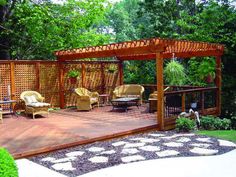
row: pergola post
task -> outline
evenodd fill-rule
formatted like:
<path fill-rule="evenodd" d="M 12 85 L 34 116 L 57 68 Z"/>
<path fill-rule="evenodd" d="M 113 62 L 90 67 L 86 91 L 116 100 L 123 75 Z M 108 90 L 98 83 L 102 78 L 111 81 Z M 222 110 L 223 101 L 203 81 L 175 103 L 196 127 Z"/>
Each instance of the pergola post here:
<path fill-rule="evenodd" d="M 159 130 L 164 130 L 164 93 L 163 86 L 164 88 L 163 75 L 163 54 L 159 52 L 157 53 L 156 54 L 156 68 L 157 86 L 157 118 L 158 126 Z"/>
<path fill-rule="evenodd" d="M 86 64 L 82 63 L 82 68 L 81 75 L 82 79 L 81 77 L 82 81 L 82 87 L 85 87 L 85 74 L 86 70 L 85 65 Z"/>
<path fill-rule="evenodd" d="M 62 110 L 65 106 L 65 102 L 64 89 L 64 74 L 63 63 L 59 61 L 59 95 L 60 103 L 60 107 Z"/>
<path fill-rule="evenodd" d="M 119 64 L 119 75 L 120 81 L 120 85 L 123 85 L 123 78 L 124 80 L 123 71 L 123 61 L 120 61 Z"/>
<path fill-rule="evenodd" d="M 216 56 L 216 73 L 215 84 L 217 88 L 216 98 L 216 102 L 217 112 L 219 116 L 221 113 L 221 98 L 222 82 L 221 84 L 222 80 L 221 65 L 221 56 Z"/>

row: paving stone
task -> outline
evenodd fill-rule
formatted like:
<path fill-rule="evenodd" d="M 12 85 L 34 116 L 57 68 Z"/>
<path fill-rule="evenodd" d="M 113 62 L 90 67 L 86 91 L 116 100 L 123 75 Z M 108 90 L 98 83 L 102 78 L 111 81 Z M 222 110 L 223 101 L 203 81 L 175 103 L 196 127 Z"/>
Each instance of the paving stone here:
<path fill-rule="evenodd" d="M 161 148 L 157 146 L 153 146 L 150 145 L 141 147 L 138 148 L 144 151 L 151 151 L 149 152 L 159 151 L 160 149 Z"/>
<path fill-rule="evenodd" d="M 162 137 L 166 135 L 162 134 L 157 134 L 151 133 L 147 135 L 155 137 Z"/>
<path fill-rule="evenodd" d="M 212 138 L 196 138 L 196 140 L 202 142 L 213 143 L 211 139 Z"/>
<path fill-rule="evenodd" d="M 55 158 L 53 157 L 47 157 L 40 160 L 42 161 L 46 161 L 51 162 L 55 160 Z"/>
<path fill-rule="evenodd" d="M 94 163 L 107 163 L 108 161 L 108 157 L 100 156 L 96 156 L 94 157 L 93 157 L 89 159 L 88 160 Z"/>
<path fill-rule="evenodd" d="M 114 150 L 108 150 L 110 151 L 106 151 L 99 153 L 102 154 L 107 154 L 108 155 L 116 153 L 116 151 Z"/>
<path fill-rule="evenodd" d="M 186 137 L 182 137 L 180 138 L 177 140 L 175 141 L 180 142 L 182 143 L 191 141 L 191 139 Z"/>
<path fill-rule="evenodd" d="M 201 143 L 193 143 L 189 145 L 191 146 L 203 148 L 207 148 L 211 146 L 211 144 Z"/>
<path fill-rule="evenodd" d="M 210 149 L 208 149 L 195 147 L 194 148 L 190 150 L 190 152 L 201 155 L 213 155 L 218 153 L 218 150 Z"/>
<path fill-rule="evenodd" d="M 183 143 L 170 142 L 168 143 L 164 143 L 165 146 L 172 147 L 179 147 L 183 146 Z"/>
<path fill-rule="evenodd" d="M 191 133 L 179 133 L 174 136 L 178 137 L 182 136 L 181 137 L 187 136 L 188 137 L 195 136 L 195 134 Z"/>
<path fill-rule="evenodd" d="M 140 147 L 145 145 L 145 143 L 129 143 L 125 144 L 124 148 L 131 148 L 136 147 Z"/>
<path fill-rule="evenodd" d="M 124 154 L 135 154 L 139 152 L 140 151 L 135 148 L 126 148 L 122 150 L 121 153 Z"/>
<path fill-rule="evenodd" d="M 73 161 L 77 158 L 75 157 L 67 157 L 65 158 L 58 159 L 50 162 L 54 163 L 60 163 L 64 162 Z"/>
<path fill-rule="evenodd" d="M 132 155 L 134 156 L 129 156 L 123 157 L 121 158 L 122 162 L 126 163 L 131 162 L 143 160 L 145 160 L 145 158 L 143 156 L 139 155 Z"/>
<path fill-rule="evenodd" d="M 52 168 L 56 169 L 54 170 L 58 170 L 69 171 L 75 170 L 77 169 L 73 168 L 71 162 L 68 162 L 64 163 L 60 163 L 52 165 Z"/>
<path fill-rule="evenodd" d="M 66 153 L 66 156 L 71 157 L 81 156 L 85 153 L 82 151 L 72 151 L 74 152 Z"/>
<path fill-rule="evenodd" d="M 111 144 L 116 147 L 118 146 L 121 146 L 127 144 L 127 142 L 121 141 L 117 142 Z"/>
<path fill-rule="evenodd" d="M 174 156 L 179 154 L 179 152 L 174 150 L 164 150 L 166 151 L 156 152 L 156 154 L 160 157 L 165 157 L 170 156 Z"/>
<path fill-rule="evenodd" d="M 136 138 L 132 138 L 128 140 L 136 141 L 140 141 L 145 139 L 147 139 L 142 137 L 138 137 Z"/>
<path fill-rule="evenodd" d="M 220 140 L 220 138 L 218 141 L 220 146 L 234 147 L 236 147 L 236 144 L 232 142 L 224 140 Z"/>
<path fill-rule="evenodd" d="M 87 151 L 94 152 L 100 152 L 106 150 L 104 148 L 100 147 L 92 147 L 86 150 L 89 150 Z"/>
<path fill-rule="evenodd" d="M 150 139 L 147 138 L 139 141 L 143 142 L 141 143 L 150 143 L 159 142 L 161 140 L 159 139 L 154 139 L 148 138 Z"/>

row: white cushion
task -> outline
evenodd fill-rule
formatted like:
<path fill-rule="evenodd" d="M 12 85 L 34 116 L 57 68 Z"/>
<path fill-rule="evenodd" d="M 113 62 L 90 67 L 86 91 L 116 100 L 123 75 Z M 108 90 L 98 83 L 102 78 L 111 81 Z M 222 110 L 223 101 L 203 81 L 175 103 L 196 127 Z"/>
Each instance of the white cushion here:
<path fill-rule="evenodd" d="M 50 106 L 50 104 L 48 103 L 36 102 L 32 103 L 34 102 L 27 104 L 27 106 L 36 107 L 41 107 Z"/>
<path fill-rule="evenodd" d="M 24 96 L 24 98 L 27 104 L 28 104 L 32 103 L 32 99 L 31 96 Z"/>
<path fill-rule="evenodd" d="M 37 103 L 38 102 L 35 96 L 33 95 L 30 96 L 31 98 L 32 103 Z"/>

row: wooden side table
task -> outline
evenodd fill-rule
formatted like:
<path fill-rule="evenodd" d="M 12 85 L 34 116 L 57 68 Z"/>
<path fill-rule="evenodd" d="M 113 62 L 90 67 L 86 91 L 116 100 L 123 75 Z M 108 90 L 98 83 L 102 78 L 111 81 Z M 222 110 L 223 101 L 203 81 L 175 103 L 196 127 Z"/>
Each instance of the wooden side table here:
<path fill-rule="evenodd" d="M 99 105 L 104 106 L 109 104 L 109 99 L 110 95 L 108 94 L 100 94 L 99 97 Z"/>
<path fill-rule="evenodd" d="M 148 102 L 149 100 L 149 112 L 152 113 L 156 111 L 157 111 L 157 98 L 149 98 Z"/>

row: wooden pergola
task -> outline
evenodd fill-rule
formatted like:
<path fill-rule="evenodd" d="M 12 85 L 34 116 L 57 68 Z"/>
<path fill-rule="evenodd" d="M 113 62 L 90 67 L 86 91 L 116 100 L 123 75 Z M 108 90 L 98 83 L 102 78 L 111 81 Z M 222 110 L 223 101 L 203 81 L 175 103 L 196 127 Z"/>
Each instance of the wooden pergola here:
<path fill-rule="evenodd" d="M 215 82 L 217 89 L 217 107 L 220 114 L 221 96 L 221 57 L 224 51 L 224 46 L 219 44 L 181 40 L 174 40 L 168 39 L 155 38 L 151 39 L 147 39 L 132 41 L 124 42 L 92 47 L 81 48 L 68 50 L 64 50 L 56 51 L 55 54 L 58 60 L 59 64 L 63 62 L 87 58 L 95 58 L 116 57 L 120 62 L 119 68 L 120 72 L 120 78 L 123 78 L 123 61 L 128 60 L 156 60 L 157 89 L 158 93 L 157 104 L 157 118 L 159 129 L 162 130 L 164 129 L 164 94 L 163 87 L 164 89 L 163 76 L 163 65 L 164 59 L 168 59 L 172 58 L 173 54 L 177 57 L 180 58 L 203 57 L 212 56 L 216 58 L 216 77 Z M 63 80 L 60 78 L 60 85 L 62 85 Z M 120 84 L 123 84 L 123 79 L 120 79 Z M 60 69 L 62 75 L 62 69 Z"/>

